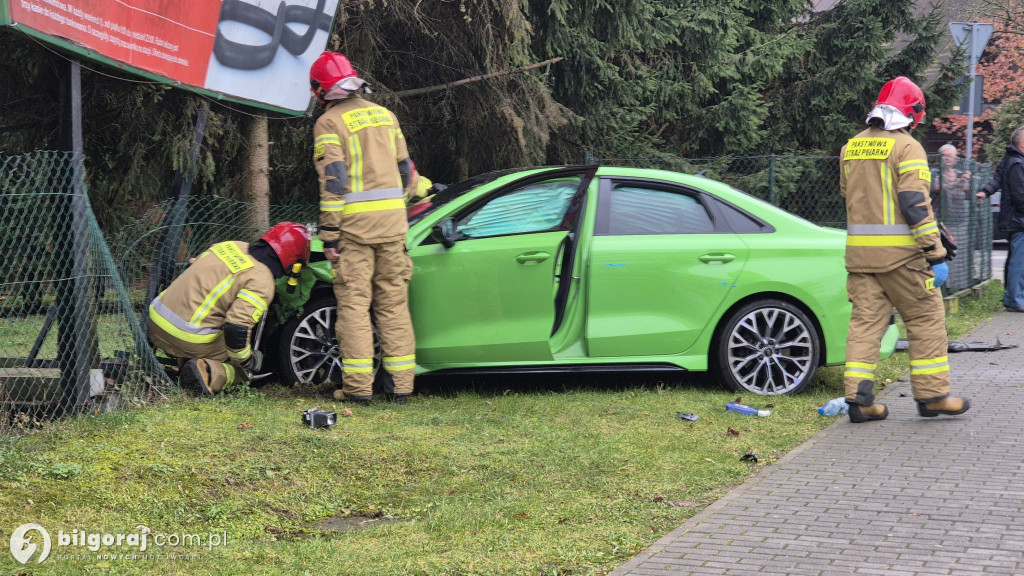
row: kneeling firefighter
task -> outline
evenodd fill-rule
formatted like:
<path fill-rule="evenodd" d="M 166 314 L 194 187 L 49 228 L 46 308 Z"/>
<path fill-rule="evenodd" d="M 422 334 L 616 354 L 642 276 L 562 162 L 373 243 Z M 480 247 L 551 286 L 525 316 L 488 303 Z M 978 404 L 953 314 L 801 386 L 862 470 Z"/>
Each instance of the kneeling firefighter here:
<path fill-rule="evenodd" d="M 246 377 L 238 368 L 254 372 L 260 369 L 263 356 L 249 344 L 250 332 L 266 312 L 275 295 L 275 279 L 292 270 L 293 265 L 308 261 L 311 235 L 306 227 L 292 222 L 283 222 L 274 226 L 259 240 L 251 244 L 238 241 L 228 241 L 215 244 L 205 251 L 150 304 L 148 317 L 149 337 L 156 347 L 177 358 L 180 369 L 180 387 L 211 396 Z"/>

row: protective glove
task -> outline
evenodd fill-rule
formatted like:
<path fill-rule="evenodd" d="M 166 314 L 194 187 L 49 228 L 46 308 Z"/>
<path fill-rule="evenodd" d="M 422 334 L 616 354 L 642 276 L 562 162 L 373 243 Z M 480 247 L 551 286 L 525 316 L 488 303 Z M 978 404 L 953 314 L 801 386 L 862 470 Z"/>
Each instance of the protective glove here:
<path fill-rule="evenodd" d="M 246 370 L 254 374 L 259 372 L 262 366 L 263 358 L 263 353 L 259 350 L 253 350 L 251 355 L 245 366 Z"/>
<path fill-rule="evenodd" d="M 942 262 L 940 263 L 931 265 L 935 275 L 934 282 L 934 287 L 937 288 L 943 286 L 948 278 L 948 264 Z"/>

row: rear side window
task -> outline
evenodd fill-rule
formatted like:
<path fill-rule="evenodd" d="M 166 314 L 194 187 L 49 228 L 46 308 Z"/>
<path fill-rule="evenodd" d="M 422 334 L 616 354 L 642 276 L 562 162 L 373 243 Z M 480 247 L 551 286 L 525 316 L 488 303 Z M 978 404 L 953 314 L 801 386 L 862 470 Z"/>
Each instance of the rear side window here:
<path fill-rule="evenodd" d="M 707 209 L 697 197 L 678 191 L 672 191 L 630 183 L 626 184 L 613 184 L 610 189 L 602 188 L 598 211 L 598 223 L 595 231 L 596 235 L 651 235 L 674 234 L 706 234 L 715 232 L 714 223 Z"/>

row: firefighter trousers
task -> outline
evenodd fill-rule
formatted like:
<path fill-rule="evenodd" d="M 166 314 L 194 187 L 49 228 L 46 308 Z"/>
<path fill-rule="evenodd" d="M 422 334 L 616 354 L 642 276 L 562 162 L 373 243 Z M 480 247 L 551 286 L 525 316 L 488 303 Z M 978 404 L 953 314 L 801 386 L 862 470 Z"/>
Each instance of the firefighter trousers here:
<path fill-rule="evenodd" d="M 241 380 L 241 368 L 237 368 L 227 362 L 229 356 L 222 334 L 214 341 L 207 343 L 195 343 L 181 340 L 169 334 L 151 320 L 148 321 L 148 337 L 155 346 L 169 355 L 177 358 L 179 367 L 189 360 L 195 358 L 205 359 L 210 367 L 211 375 L 210 388 L 214 393 L 218 393 L 226 386 Z"/>
<path fill-rule="evenodd" d="M 381 366 L 393 377 L 395 395 L 411 394 L 414 386 L 415 362 L 415 339 L 408 304 L 408 284 L 412 274 L 412 265 L 404 240 L 375 244 L 362 244 L 343 237 L 338 245 L 339 259 L 335 264 L 335 280 L 334 289 L 338 305 L 336 332 L 340 344 L 343 366 L 343 391 L 348 397 L 367 398 L 372 397 L 374 374 L 374 329 L 369 316 L 372 308 L 382 355 Z"/>
<path fill-rule="evenodd" d="M 911 367 L 911 385 L 913 397 L 920 402 L 928 402 L 944 398 L 950 394 L 950 375 L 947 355 L 948 343 L 945 322 L 945 312 L 940 289 L 929 287 L 935 275 L 922 257 L 884 273 L 848 273 L 847 290 L 853 307 L 847 342 L 844 376 L 845 396 L 848 400 L 867 406 L 874 403 L 874 372 L 879 361 L 881 340 L 886 330 L 893 306 L 899 313 L 906 327 Z"/>

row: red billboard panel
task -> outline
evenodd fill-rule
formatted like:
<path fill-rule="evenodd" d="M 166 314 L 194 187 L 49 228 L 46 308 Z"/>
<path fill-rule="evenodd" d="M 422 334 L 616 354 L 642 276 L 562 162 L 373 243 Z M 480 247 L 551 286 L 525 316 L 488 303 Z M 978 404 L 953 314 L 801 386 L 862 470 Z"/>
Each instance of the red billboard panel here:
<path fill-rule="evenodd" d="M 292 0 L 288 2 L 260 0 L 11 0 L 7 3 L 11 23 L 51 36 L 58 42 L 70 42 L 132 67 L 188 85 L 234 97 L 295 111 L 304 111 L 309 104 L 308 68 L 326 45 L 339 0 Z"/>

